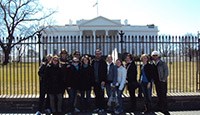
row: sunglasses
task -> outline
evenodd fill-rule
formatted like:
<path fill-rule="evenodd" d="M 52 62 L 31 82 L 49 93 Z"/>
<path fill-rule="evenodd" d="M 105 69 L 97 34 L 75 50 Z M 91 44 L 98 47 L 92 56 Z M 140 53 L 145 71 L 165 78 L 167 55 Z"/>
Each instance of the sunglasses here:
<path fill-rule="evenodd" d="M 151 55 L 155 57 L 155 56 L 159 56 L 157 55 Z"/>
<path fill-rule="evenodd" d="M 96 53 L 96 55 L 101 55 L 101 53 Z"/>
<path fill-rule="evenodd" d="M 79 61 L 72 61 L 75 63 L 79 63 Z"/>

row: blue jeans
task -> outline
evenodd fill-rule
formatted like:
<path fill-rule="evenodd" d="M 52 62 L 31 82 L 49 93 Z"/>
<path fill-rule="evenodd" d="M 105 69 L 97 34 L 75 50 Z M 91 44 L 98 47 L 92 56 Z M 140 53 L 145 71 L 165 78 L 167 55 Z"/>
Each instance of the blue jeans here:
<path fill-rule="evenodd" d="M 68 104 L 70 111 L 73 111 L 75 107 L 75 101 L 77 94 L 77 90 L 76 90 L 72 88 L 71 89 L 67 89 L 67 90 L 69 97 L 69 103 Z"/>
<path fill-rule="evenodd" d="M 107 85 L 106 83 L 106 93 L 108 97 L 108 99 L 111 95 L 111 90 L 112 90 L 109 82 Z"/>
<path fill-rule="evenodd" d="M 123 101 L 122 96 L 123 90 L 119 90 L 117 86 L 116 90 L 118 99 L 119 105 L 117 108 L 117 110 L 122 112 L 123 110 Z"/>
<path fill-rule="evenodd" d="M 150 88 L 147 88 L 148 82 L 143 82 L 142 81 L 141 86 L 143 93 L 145 101 L 145 104 L 147 111 L 151 110 L 152 94 L 152 82 Z"/>
<path fill-rule="evenodd" d="M 63 94 L 49 94 L 50 100 L 50 106 L 53 113 L 57 111 L 58 112 L 62 112 L 62 104 Z M 55 101 L 57 97 L 57 104 Z"/>

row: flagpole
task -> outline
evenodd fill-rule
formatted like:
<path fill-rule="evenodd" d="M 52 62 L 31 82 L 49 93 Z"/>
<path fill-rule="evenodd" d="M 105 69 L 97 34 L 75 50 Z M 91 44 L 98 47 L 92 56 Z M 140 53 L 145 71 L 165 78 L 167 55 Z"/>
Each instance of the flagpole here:
<path fill-rule="evenodd" d="M 96 4 L 97 2 L 97 18 L 98 16 L 98 0 L 97 0 Z"/>
<path fill-rule="evenodd" d="M 98 0 L 97 0 L 95 4 L 92 6 L 95 7 L 96 5 L 97 11 L 97 18 L 99 14 L 98 11 Z"/>

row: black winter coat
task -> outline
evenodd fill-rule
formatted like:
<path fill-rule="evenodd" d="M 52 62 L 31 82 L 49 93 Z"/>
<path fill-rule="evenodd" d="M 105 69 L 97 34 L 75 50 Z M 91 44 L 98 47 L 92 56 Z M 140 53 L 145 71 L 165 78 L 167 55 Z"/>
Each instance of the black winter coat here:
<path fill-rule="evenodd" d="M 127 73 L 127 79 L 128 83 L 135 82 L 137 82 L 137 67 L 134 61 L 132 61 L 132 62 L 126 65 Z"/>
<path fill-rule="evenodd" d="M 94 81 L 95 83 L 94 78 L 94 71 L 91 65 L 86 66 L 88 67 L 83 67 L 83 64 L 81 67 L 81 74 L 80 79 L 81 83 L 80 86 L 81 84 L 80 90 L 91 90 L 91 87 L 94 86 Z"/>
<path fill-rule="evenodd" d="M 50 64 L 49 65 L 48 64 L 45 72 L 45 75 L 47 87 L 47 93 L 52 94 L 59 94 L 64 92 L 64 84 L 62 72 L 61 67 L 58 66 L 60 65 L 56 65 Z"/>
<path fill-rule="evenodd" d="M 107 70 L 107 64 L 104 59 L 100 59 L 99 62 L 98 76 L 99 78 L 98 77 L 99 81 L 97 82 L 101 83 L 102 81 L 106 82 Z M 94 65 L 95 61 L 94 59 L 92 62 L 92 66 L 94 70 L 95 69 Z M 95 77 L 95 76 L 94 75 L 94 77 Z"/>
<path fill-rule="evenodd" d="M 152 82 L 151 81 L 153 77 L 153 66 L 151 64 L 147 63 L 144 67 L 145 68 L 143 68 L 148 81 L 148 82 Z M 142 64 L 140 67 L 140 79 L 141 81 L 142 69 Z"/>
<path fill-rule="evenodd" d="M 70 67 L 68 69 L 69 74 L 67 80 L 68 87 L 70 87 L 74 89 L 75 90 L 80 90 L 81 84 L 79 83 L 81 83 L 80 79 L 81 73 L 81 69 L 80 64 L 78 65 L 79 67 L 78 71 L 74 65 L 70 65 Z"/>
<path fill-rule="evenodd" d="M 127 73 L 127 79 L 128 83 L 126 84 L 128 84 L 128 88 L 129 90 L 138 88 L 139 86 L 139 84 L 137 80 L 137 67 L 134 61 L 132 61 L 132 62 L 126 65 Z"/>
<path fill-rule="evenodd" d="M 64 59 L 60 59 L 60 66 L 62 71 L 64 84 L 65 90 L 68 86 L 68 80 L 67 80 L 69 76 L 69 69 L 68 69 L 70 66 L 69 61 L 65 59 L 64 61 Z"/>
<path fill-rule="evenodd" d="M 40 78 L 40 82 L 44 83 L 45 79 L 45 72 L 47 64 L 46 63 L 42 63 L 42 64 L 39 68 L 38 74 Z"/>

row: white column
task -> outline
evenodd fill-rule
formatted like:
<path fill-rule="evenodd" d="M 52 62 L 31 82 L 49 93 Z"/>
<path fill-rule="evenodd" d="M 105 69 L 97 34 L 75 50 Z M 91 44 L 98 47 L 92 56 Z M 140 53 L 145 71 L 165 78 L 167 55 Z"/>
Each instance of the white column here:
<path fill-rule="evenodd" d="M 108 30 L 105 30 L 105 35 L 106 33 L 105 38 L 106 43 L 107 42 L 104 46 L 105 50 L 106 48 L 105 52 L 106 56 L 109 52 L 110 50 L 109 40 L 108 35 Z"/>
<path fill-rule="evenodd" d="M 81 30 L 80 29 L 80 34 L 78 35 L 82 36 L 83 35 L 83 31 Z"/>
<path fill-rule="evenodd" d="M 106 34 L 107 37 L 108 35 L 108 30 L 105 30 Z"/>
<path fill-rule="evenodd" d="M 81 29 L 79 36 L 79 40 L 80 44 L 79 45 L 79 49 L 77 49 L 81 52 L 79 53 L 83 53 L 81 54 L 85 53 L 80 50 L 84 49 L 81 47 L 83 47 L 82 45 L 83 39 L 82 41 L 83 31 Z"/>
<path fill-rule="evenodd" d="M 94 50 L 93 52 L 95 52 L 96 48 L 96 30 L 93 30 L 93 34 L 94 38 L 93 40 L 94 44 L 94 48 L 93 46 Z"/>

